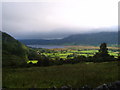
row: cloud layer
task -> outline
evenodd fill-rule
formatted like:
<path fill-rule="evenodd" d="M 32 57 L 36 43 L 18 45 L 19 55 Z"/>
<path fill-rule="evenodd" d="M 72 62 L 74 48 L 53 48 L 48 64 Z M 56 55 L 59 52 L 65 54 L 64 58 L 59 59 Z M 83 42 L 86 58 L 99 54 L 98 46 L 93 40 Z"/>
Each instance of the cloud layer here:
<path fill-rule="evenodd" d="M 68 2 L 67 0 L 60 2 L 4 2 L 2 5 L 2 16 L 3 31 L 7 32 L 11 34 L 17 38 L 22 38 L 23 36 L 27 38 L 26 35 L 31 36 L 38 35 L 37 37 L 37 38 L 41 38 L 39 35 L 42 35 L 43 38 L 49 38 L 49 35 L 52 35 L 53 37 L 50 38 L 54 38 L 54 36 L 54 34 L 56 39 L 57 38 L 55 34 L 59 34 L 58 35 L 58 39 L 59 38 L 68 34 L 66 33 L 71 33 L 69 34 L 75 33 L 79 33 L 92 32 L 97 30 L 95 29 L 104 28 L 109 28 L 115 26 L 117 26 L 117 19 L 118 21 L 117 14 L 117 2 L 116 2 L 113 0 L 98 0 L 100 1 L 94 0 L 72 0 Z M 112 29 L 111 29 L 111 30 L 115 31 Z"/>

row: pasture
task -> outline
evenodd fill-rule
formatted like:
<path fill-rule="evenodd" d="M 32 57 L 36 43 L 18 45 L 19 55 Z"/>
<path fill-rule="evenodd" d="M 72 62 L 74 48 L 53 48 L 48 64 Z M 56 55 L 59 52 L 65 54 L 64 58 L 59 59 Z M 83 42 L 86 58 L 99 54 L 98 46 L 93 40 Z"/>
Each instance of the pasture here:
<path fill-rule="evenodd" d="M 3 68 L 3 88 L 51 88 L 54 86 L 58 88 L 62 87 L 60 86 L 68 85 L 74 88 L 79 88 L 85 85 L 89 85 L 91 87 L 96 87 L 102 84 L 107 83 L 113 82 L 118 80 L 118 68 L 119 70 L 118 62 L 105 62 L 101 63 L 83 62 L 85 63 L 71 64 L 66 64 L 58 66 L 40 67 L 21 68 Z"/>
<path fill-rule="evenodd" d="M 94 54 L 98 52 L 99 48 L 100 47 L 90 46 L 65 46 L 65 48 L 60 48 L 48 49 L 48 52 L 42 52 L 41 55 L 45 55 L 45 56 L 49 57 L 54 60 L 54 59 L 59 58 L 65 59 L 70 58 L 72 58 L 79 55 L 80 56 L 86 56 L 84 57 L 94 56 Z M 113 55 L 116 59 L 118 56 L 118 52 L 119 54 L 118 49 L 117 47 L 108 47 L 108 51 L 110 55 Z M 37 61 L 35 60 L 31 61 L 33 60 L 29 61 L 26 63 L 32 62 L 33 63 L 37 63 Z M 39 49 L 38 50 L 40 53 Z"/>

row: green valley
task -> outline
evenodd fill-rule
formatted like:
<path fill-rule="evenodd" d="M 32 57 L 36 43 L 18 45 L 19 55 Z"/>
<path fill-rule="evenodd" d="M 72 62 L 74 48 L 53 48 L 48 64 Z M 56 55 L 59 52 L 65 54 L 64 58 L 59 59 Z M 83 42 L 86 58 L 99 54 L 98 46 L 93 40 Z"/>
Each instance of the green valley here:
<path fill-rule="evenodd" d="M 118 48 L 116 47 L 107 47 L 107 43 L 102 43 L 99 47 L 97 46 L 66 46 L 63 48 L 46 49 L 44 48 L 32 48 L 28 47 L 12 37 L 6 33 L 2 33 L 3 38 L 2 39 L 2 46 L 3 44 L 2 53 L 2 62 L 3 66 L 2 70 L 3 82 L 3 88 L 51 88 L 55 87 L 56 88 L 60 88 L 63 86 L 68 86 L 72 88 L 80 88 L 86 85 L 87 85 L 93 88 L 105 83 L 110 83 L 119 80 L 119 76 L 118 78 L 120 65 L 119 63 Z"/>

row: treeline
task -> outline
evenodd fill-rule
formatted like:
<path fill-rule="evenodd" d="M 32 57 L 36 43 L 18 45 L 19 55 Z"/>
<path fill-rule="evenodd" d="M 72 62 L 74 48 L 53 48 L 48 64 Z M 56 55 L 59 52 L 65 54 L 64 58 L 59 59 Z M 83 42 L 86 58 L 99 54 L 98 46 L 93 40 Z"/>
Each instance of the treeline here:
<path fill-rule="evenodd" d="M 99 52 L 97 53 L 93 56 L 86 57 L 84 56 L 74 56 L 72 59 L 68 57 L 65 59 L 61 59 L 63 58 L 56 57 L 55 60 L 53 60 L 49 57 L 44 55 L 41 55 L 40 52 L 32 49 L 31 50 L 28 56 L 29 59 L 32 60 L 37 60 L 39 61 L 35 64 L 34 65 L 31 61 L 28 65 L 29 66 L 47 66 L 56 65 L 69 64 L 73 64 L 83 62 L 107 62 L 112 61 L 116 61 L 119 59 L 114 58 L 114 56 L 109 55 L 108 52 L 107 44 L 106 43 L 102 43 L 100 46 Z"/>

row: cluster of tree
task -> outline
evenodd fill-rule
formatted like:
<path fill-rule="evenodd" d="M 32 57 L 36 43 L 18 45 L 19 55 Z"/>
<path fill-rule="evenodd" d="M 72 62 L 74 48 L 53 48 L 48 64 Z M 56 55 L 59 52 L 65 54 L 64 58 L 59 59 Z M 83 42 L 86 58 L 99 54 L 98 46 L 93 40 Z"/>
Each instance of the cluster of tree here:
<path fill-rule="evenodd" d="M 66 57 L 68 58 L 64 60 L 62 58 L 56 57 L 55 60 L 53 60 L 49 57 L 42 55 L 40 55 L 36 56 L 37 61 L 38 60 L 37 64 L 35 64 L 31 63 L 33 62 L 29 63 L 29 65 L 44 66 L 58 65 L 67 64 L 73 64 L 81 62 L 106 62 L 110 61 L 114 61 L 118 60 L 114 58 L 114 56 L 109 55 L 108 52 L 107 44 L 106 43 L 102 43 L 100 46 L 99 52 L 97 53 L 93 56 L 86 57 L 84 56 L 80 56 L 74 55 L 74 58 L 73 59 L 69 58 L 71 56 Z M 32 54 L 30 55 L 35 55 L 33 54 Z M 35 57 L 34 58 L 35 60 Z"/>

